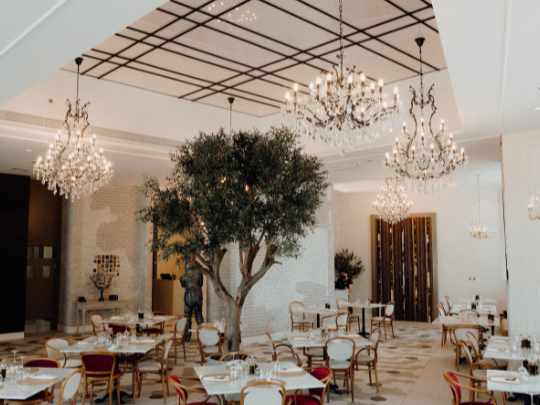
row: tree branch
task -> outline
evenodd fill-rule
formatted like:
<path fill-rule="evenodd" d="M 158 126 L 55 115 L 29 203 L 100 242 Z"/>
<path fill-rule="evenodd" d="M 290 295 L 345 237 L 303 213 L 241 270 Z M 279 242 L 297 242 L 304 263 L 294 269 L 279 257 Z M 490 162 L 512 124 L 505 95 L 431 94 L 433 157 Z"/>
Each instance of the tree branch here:
<path fill-rule="evenodd" d="M 239 268 L 242 275 L 244 281 L 246 282 L 248 281 L 248 277 L 245 271 L 244 266 L 244 262 L 242 249 L 239 246 Z"/>

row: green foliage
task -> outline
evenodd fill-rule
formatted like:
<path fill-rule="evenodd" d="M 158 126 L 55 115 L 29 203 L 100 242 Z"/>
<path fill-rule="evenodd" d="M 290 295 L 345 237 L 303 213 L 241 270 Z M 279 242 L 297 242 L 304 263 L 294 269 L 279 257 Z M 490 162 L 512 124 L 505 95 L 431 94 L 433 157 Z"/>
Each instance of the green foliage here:
<path fill-rule="evenodd" d="M 360 258 L 355 255 L 351 250 L 351 252 L 347 249 L 342 249 L 341 251 L 335 254 L 334 262 L 335 268 L 335 275 L 336 279 L 340 277 L 340 273 L 343 272 L 348 274 L 348 277 L 351 281 L 356 278 L 364 271 L 364 267 Z"/>
<path fill-rule="evenodd" d="M 300 252 L 300 241 L 316 224 L 315 214 L 329 185 L 326 180 L 327 172 L 323 170 L 323 163 L 319 158 L 305 154 L 297 142 L 297 135 L 284 127 L 272 129 L 265 134 L 258 131 L 239 131 L 230 136 L 221 129 L 217 134 L 200 133 L 196 138 L 183 144 L 171 157 L 176 166 L 163 188 L 155 178 L 145 179 L 145 191 L 149 198 L 149 205 L 139 213 L 141 219 L 156 224 L 157 234 L 152 246 L 164 259 L 178 254 L 188 261 L 195 261 L 212 276 L 211 269 L 218 270 L 221 259 L 215 254 L 231 242 L 237 242 L 243 253 L 262 243 L 267 246 L 266 264 L 273 264 L 274 257 L 293 257 Z"/>

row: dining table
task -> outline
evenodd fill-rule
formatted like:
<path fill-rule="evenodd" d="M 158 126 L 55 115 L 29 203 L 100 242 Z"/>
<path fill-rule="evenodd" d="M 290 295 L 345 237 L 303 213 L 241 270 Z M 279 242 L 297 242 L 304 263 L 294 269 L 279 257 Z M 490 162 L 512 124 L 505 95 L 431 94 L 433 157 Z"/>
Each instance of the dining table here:
<path fill-rule="evenodd" d="M 8 379 L 1 384 L 0 385 L 0 400 L 12 400 L 23 401 L 44 390 L 64 381 L 76 369 L 70 368 L 30 368 L 31 371 L 28 377 L 24 380 L 15 381 L 12 376 L 8 375 Z M 50 376 L 55 378 L 45 379 L 36 379 L 35 376 Z"/>
<path fill-rule="evenodd" d="M 353 303 L 348 302 L 344 303 L 340 303 L 340 305 L 353 308 L 362 308 L 362 330 L 358 333 L 365 338 L 369 337 L 369 333 L 366 332 L 365 323 L 365 309 L 378 309 L 380 314 L 380 309 L 384 307 L 387 304 L 379 303 L 369 303 L 367 302 L 363 303 L 357 302 Z"/>
<path fill-rule="evenodd" d="M 196 373 L 208 395 L 222 396 L 223 395 L 238 395 L 243 387 L 248 383 L 252 381 L 258 381 L 255 376 L 246 376 L 241 374 L 237 379 L 231 381 L 229 368 L 225 365 L 215 365 L 207 366 L 193 367 Z M 294 394 L 295 390 L 308 389 L 324 388 L 326 385 L 293 363 L 284 362 L 279 364 L 281 371 L 277 373 L 277 381 L 282 383 L 285 387 L 287 394 Z M 273 364 L 268 363 L 259 365 L 260 370 L 265 370 L 270 368 Z"/>
<path fill-rule="evenodd" d="M 491 328 L 491 334 L 494 335 L 494 328 L 500 325 L 500 318 L 495 316 L 493 320 L 488 319 L 487 315 L 480 315 L 480 318 L 463 318 L 459 316 L 440 316 L 433 321 L 432 320 L 432 324 L 437 324 L 449 326 L 479 326 L 487 328 Z"/>
<path fill-rule="evenodd" d="M 290 345 L 294 348 L 324 348 L 327 341 L 322 338 L 314 338 L 310 337 L 309 333 L 303 332 L 290 332 L 286 331 L 285 335 Z M 373 343 L 361 336 L 355 333 L 348 332 L 341 336 L 337 336 L 335 337 L 352 339 L 354 341 L 356 348 L 362 347 L 373 346 Z M 346 343 L 349 343 L 348 339 L 343 341 Z"/>
<path fill-rule="evenodd" d="M 491 370 L 487 370 L 487 391 L 527 395 L 524 398 L 528 404 L 530 399 L 530 395 L 538 396 L 540 393 L 540 376 L 529 376 L 525 379 L 519 376 L 518 372 L 514 371 L 498 370 Z"/>
<path fill-rule="evenodd" d="M 308 314 L 316 314 L 317 320 L 317 328 L 321 328 L 321 315 L 328 316 L 334 315 L 340 312 L 336 309 L 328 308 L 306 307 L 307 308 L 296 308 L 295 311 L 301 311 Z"/>
<path fill-rule="evenodd" d="M 473 309 L 476 311 L 480 314 L 482 315 L 486 315 L 490 314 L 493 315 L 497 315 L 497 306 L 495 305 L 484 305 L 482 304 L 480 308 Z M 465 304 L 455 304 L 450 311 L 451 314 L 460 314 L 461 311 L 469 310 L 473 310 L 472 309 L 467 307 L 469 306 Z"/>
<path fill-rule="evenodd" d="M 488 344 L 484 353 L 484 358 L 491 358 L 496 360 L 498 359 L 512 361 L 521 361 L 526 360 L 533 355 L 540 357 L 540 353 L 535 352 L 533 348 L 520 348 L 520 342 L 517 343 L 516 347 L 512 348 L 512 339 L 508 337 L 495 336 L 488 339 Z"/>

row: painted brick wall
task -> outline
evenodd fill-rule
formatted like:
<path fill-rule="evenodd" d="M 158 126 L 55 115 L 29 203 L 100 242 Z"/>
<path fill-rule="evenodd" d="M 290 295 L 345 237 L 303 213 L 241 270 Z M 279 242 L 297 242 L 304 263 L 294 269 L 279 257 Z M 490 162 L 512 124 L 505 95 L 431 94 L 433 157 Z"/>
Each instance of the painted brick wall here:
<path fill-rule="evenodd" d="M 127 186 L 105 186 L 91 196 L 72 202 L 64 199 L 62 217 L 62 257 L 60 299 L 60 325 L 62 330 L 72 330 L 76 322 L 75 302 L 79 296 L 85 296 L 87 300 L 96 300 L 100 294 L 90 283 L 89 277 L 94 267 L 93 259 L 96 254 L 120 255 L 120 274 L 115 280 L 114 285 L 103 295 L 118 294 L 120 300 L 127 300 L 126 307 L 151 309 L 151 300 L 152 258 L 146 245 L 151 235 L 151 227 L 137 220 L 136 212 L 145 206 L 146 198 L 139 187 Z"/>
<path fill-rule="evenodd" d="M 288 309 L 289 302 L 297 300 L 304 302 L 307 306 L 328 301 L 335 307 L 334 282 L 334 221 L 333 198 L 331 190 L 329 190 L 323 204 L 316 213 L 318 223 L 313 233 L 308 235 L 302 243 L 303 251 L 297 258 L 280 260 L 283 264 L 273 266 L 259 283 L 257 283 L 247 297 L 242 314 L 242 338 L 263 337 L 267 331 L 273 333 L 290 330 L 290 319 Z M 230 245 L 222 265 L 221 272 L 225 285 L 230 289 L 236 290 L 240 282 L 241 275 L 238 269 L 239 258 L 237 246 Z M 212 286 L 208 283 L 208 297 L 207 304 L 209 320 L 220 318 L 223 308 L 219 299 L 215 294 Z M 264 257 L 264 246 L 259 253 L 254 263 L 254 271 L 259 268 Z"/>

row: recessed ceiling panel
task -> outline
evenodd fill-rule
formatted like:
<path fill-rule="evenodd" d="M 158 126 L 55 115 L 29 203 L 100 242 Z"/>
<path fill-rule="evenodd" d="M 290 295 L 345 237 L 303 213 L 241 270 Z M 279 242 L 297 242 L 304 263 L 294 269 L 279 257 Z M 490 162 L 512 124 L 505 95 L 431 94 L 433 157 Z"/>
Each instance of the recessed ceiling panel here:
<path fill-rule="evenodd" d="M 101 51 L 112 54 L 115 54 L 122 51 L 129 46 L 134 44 L 135 41 L 118 36 L 115 35 L 102 43 L 95 47 L 94 50 Z"/>

